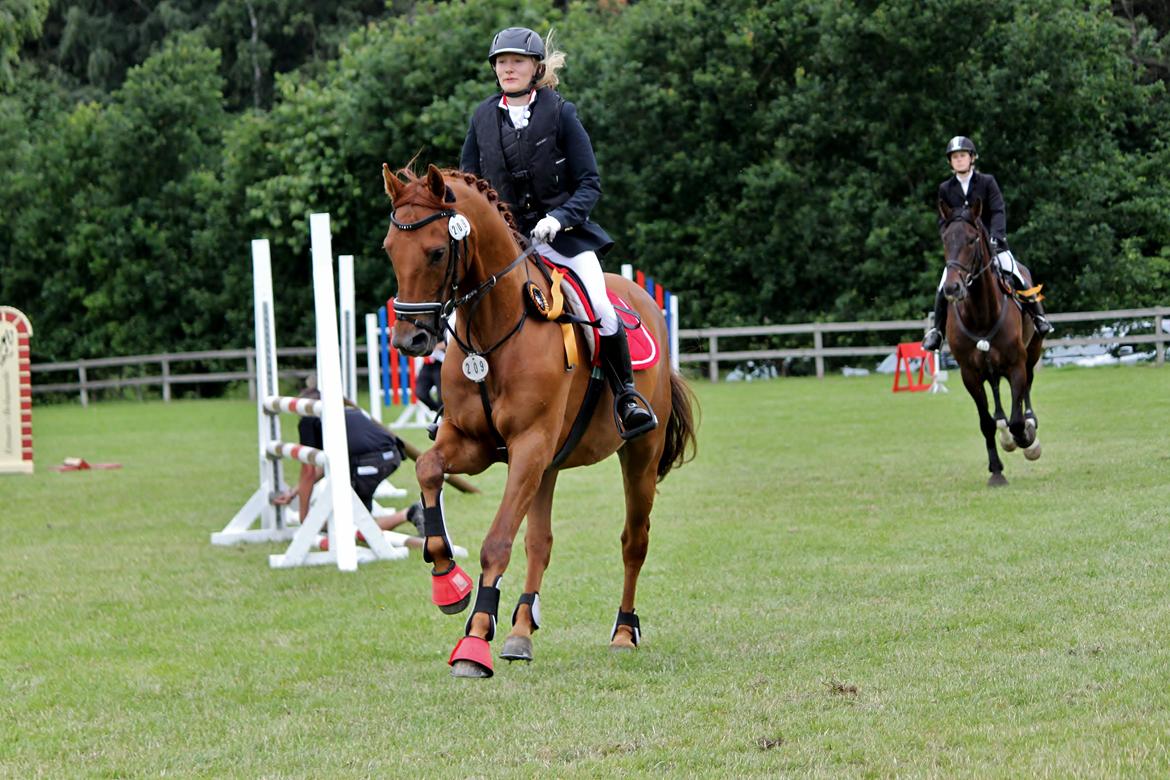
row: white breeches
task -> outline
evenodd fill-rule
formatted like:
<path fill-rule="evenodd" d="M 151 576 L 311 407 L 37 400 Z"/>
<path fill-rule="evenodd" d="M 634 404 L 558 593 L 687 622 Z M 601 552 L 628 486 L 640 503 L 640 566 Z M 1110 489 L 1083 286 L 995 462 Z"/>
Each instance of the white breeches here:
<path fill-rule="evenodd" d="M 618 321 L 616 313 L 608 297 L 600 262 L 595 252 L 587 251 L 570 258 L 559 253 L 547 244 L 538 244 L 535 249 L 555 263 L 566 266 L 573 270 L 581 280 L 595 315 L 600 321 L 600 332 L 603 337 L 617 333 Z"/>
<path fill-rule="evenodd" d="M 996 257 L 997 263 L 1002 270 L 1012 275 L 1017 281 L 1019 289 L 1024 289 L 1030 286 L 1022 277 L 1020 273 L 1014 256 L 1010 250 L 1006 250 L 999 253 Z M 942 289 L 948 271 L 944 269 L 938 285 L 938 290 Z"/>

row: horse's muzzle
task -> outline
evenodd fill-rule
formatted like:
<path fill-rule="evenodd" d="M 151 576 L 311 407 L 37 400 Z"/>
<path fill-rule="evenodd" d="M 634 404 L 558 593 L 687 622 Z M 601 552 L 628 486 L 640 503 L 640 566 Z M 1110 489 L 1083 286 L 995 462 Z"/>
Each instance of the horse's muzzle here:
<path fill-rule="evenodd" d="M 960 281 L 944 284 L 943 293 L 947 300 L 952 303 L 956 303 L 966 299 L 968 292 L 967 287 Z"/>
<path fill-rule="evenodd" d="M 433 351 L 436 341 L 432 335 L 418 328 L 401 322 L 395 323 L 392 345 L 402 353 L 414 357 L 419 357 L 428 355 Z"/>

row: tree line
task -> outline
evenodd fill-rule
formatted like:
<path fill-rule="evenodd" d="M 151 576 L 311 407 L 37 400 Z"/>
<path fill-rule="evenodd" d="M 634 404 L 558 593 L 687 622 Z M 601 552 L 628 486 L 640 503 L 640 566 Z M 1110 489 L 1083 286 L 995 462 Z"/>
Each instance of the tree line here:
<path fill-rule="evenodd" d="M 608 1 L 568 5 L 544 0 L 428 3 L 167 0 L 156 3 L 13 0 L 0 32 L 0 302 L 24 309 L 35 325 L 34 361 L 244 346 L 252 341 L 249 239 L 271 239 L 281 344 L 312 342 L 307 214 L 320 210 L 333 214 L 335 251 L 355 254 L 359 310 L 371 310 L 394 292 L 393 274 L 381 248 L 390 210 L 379 180 L 381 163 L 456 165 L 472 107 L 495 88 L 485 55 L 493 32 L 508 25 L 553 29 L 568 57 L 560 91 L 576 104 L 597 152 L 605 194 L 593 215 L 619 242 L 606 264 L 632 262 L 683 296 L 683 326 L 916 317 L 928 311 L 942 263 L 934 205 L 937 184 L 949 173 L 942 150 L 952 134 L 969 135 L 980 145 L 979 169 L 995 174 L 1006 194 L 1011 245 L 1045 285 L 1050 311 L 1166 304 L 1170 290 L 1170 113 L 1166 4 L 1075 0 L 856 0 Z"/>

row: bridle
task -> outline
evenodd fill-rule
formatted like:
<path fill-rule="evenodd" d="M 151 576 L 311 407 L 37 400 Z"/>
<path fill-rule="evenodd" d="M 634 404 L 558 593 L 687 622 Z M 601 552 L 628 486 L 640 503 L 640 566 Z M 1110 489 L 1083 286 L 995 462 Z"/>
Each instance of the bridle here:
<path fill-rule="evenodd" d="M 985 228 L 978 219 L 972 219 L 965 209 L 951 216 L 944 225 L 945 228 L 956 222 L 963 222 L 975 228 L 978 236 L 978 244 L 974 254 L 974 262 L 969 266 L 962 263 L 957 260 L 947 260 L 945 265 L 947 269 L 954 269 L 965 275 L 963 281 L 964 287 L 968 287 L 991 267 L 993 260 Z M 974 270 L 981 257 L 986 258 L 978 270 Z"/>
<path fill-rule="evenodd" d="M 495 286 L 500 278 L 506 275 L 534 252 L 534 246 L 520 237 L 524 250 L 501 271 L 492 275 L 470 292 L 460 296 L 459 260 L 461 251 L 464 258 L 468 256 L 468 238 L 471 231 L 470 222 L 455 209 L 445 208 L 411 223 L 398 221 L 395 208 L 391 213 L 391 223 L 397 230 L 414 231 L 443 218 L 448 219 L 448 263 L 442 280 L 433 300 L 420 302 L 404 302 L 395 298 L 393 309 L 398 319 L 408 322 L 439 340 L 448 332 L 467 354 L 487 355 L 521 329 L 527 315 L 526 309 L 522 308 L 519 322 L 488 349 L 476 349 L 471 342 L 471 326 L 476 306 Z M 470 313 L 466 320 L 467 342 L 463 341 L 449 323 L 450 314 L 463 305 L 468 305 Z M 433 318 L 430 322 L 422 321 L 420 317 Z"/>

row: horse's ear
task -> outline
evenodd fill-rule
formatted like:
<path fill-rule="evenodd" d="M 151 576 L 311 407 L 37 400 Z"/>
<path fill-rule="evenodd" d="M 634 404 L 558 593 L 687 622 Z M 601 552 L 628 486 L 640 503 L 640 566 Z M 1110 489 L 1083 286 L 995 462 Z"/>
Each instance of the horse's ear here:
<path fill-rule="evenodd" d="M 444 199 L 446 194 L 447 188 L 441 172 L 434 164 L 429 164 L 427 172 L 427 185 L 433 195 L 439 199 Z"/>
<path fill-rule="evenodd" d="M 949 221 L 952 213 L 950 208 L 944 200 L 940 198 L 938 201 L 938 210 L 941 217 L 945 222 Z"/>
<path fill-rule="evenodd" d="M 385 190 L 392 202 L 396 199 L 403 186 L 402 182 L 398 178 L 390 169 L 387 163 L 383 163 L 383 174 Z"/>
<path fill-rule="evenodd" d="M 971 212 L 973 219 L 978 220 L 980 217 L 982 209 L 982 199 L 976 199 L 971 207 Z"/>

